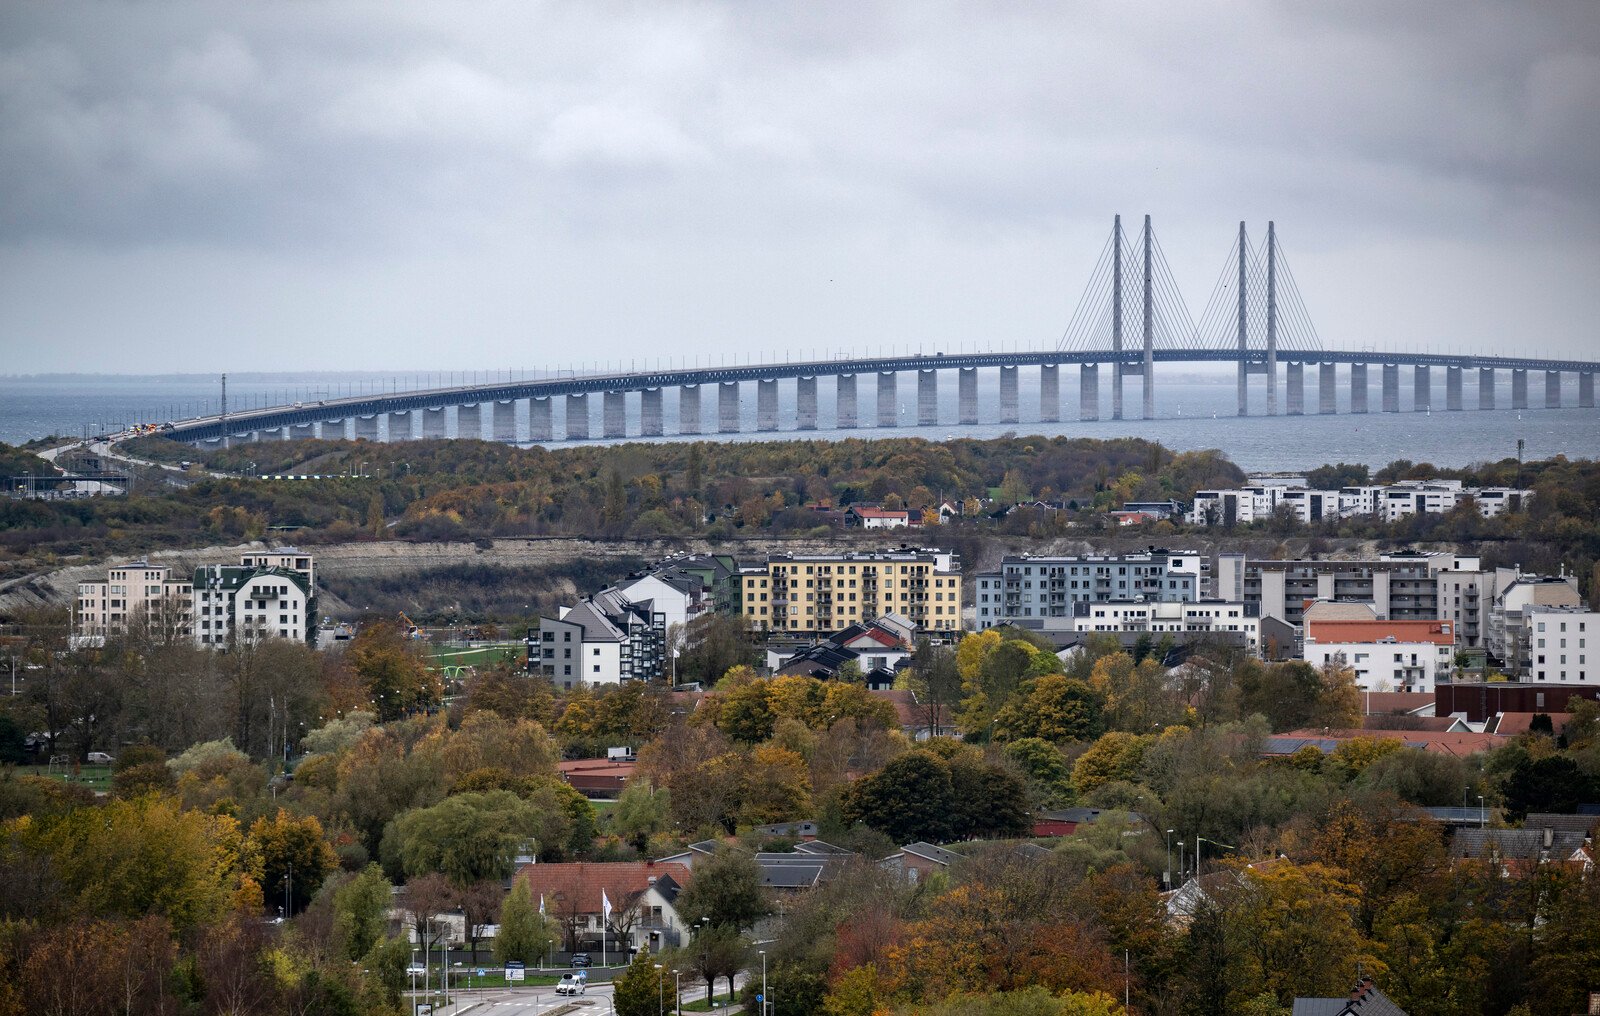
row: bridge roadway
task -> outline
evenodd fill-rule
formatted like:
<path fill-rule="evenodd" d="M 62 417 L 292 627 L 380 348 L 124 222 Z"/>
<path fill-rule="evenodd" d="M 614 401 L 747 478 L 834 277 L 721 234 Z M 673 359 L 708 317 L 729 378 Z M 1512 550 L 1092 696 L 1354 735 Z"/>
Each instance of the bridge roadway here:
<path fill-rule="evenodd" d="M 1115 395 L 1112 419 L 1121 419 L 1121 376 L 1143 374 L 1145 350 L 1129 350 L 1003 352 L 914 355 L 820 361 L 726 365 L 623 373 L 579 375 L 366 395 L 178 421 L 162 433 L 173 440 L 214 445 L 223 441 L 313 437 L 321 424 L 323 437 L 378 438 L 378 418 L 389 417 L 388 439 L 446 437 L 445 407 L 456 407 L 458 433 L 483 434 L 481 406 L 490 404 L 493 440 L 518 440 L 515 401 L 530 400 L 528 441 L 553 441 L 552 402 L 567 397 L 567 439 L 588 439 L 588 395 L 603 395 L 603 438 L 625 438 L 625 397 L 641 393 L 641 437 L 662 436 L 661 389 L 679 387 L 680 434 L 702 434 L 700 391 L 708 386 L 717 392 L 717 432 L 738 433 L 740 384 L 757 383 L 757 430 L 777 431 L 777 381 L 797 381 L 798 430 L 816 429 L 816 378 L 835 377 L 837 427 L 858 426 L 856 377 L 876 375 L 878 426 L 899 426 L 899 419 L 884 408 L 893 403 L 898 373 L 918 373 L 918 425 L 977 424 L 976 369 L 1000 369 L 999 423 L 1017 422 L 1017 368 L 1041 368 L 1041 422 L 1059 421 L 1059 367 L 1080 366 L 1080 420 L 1099 420 L 1099 367 L 1112 366 Z M 1287 414 L 1304 414 L 1304 366 L 1319 367 L 1317 413 L 1337 412 L 1337 365 L 1349 365 L 1350 413 L 1368 412 L 1368 366 L 1381 367 L 1382 412 L 1399 412 L 1399 368 L 1411 367 L 1414 411 L 1432 409 L 1432 368 L 1446 370 L 1446 410 L 1463 410 L 1463 374 L 1478 371 L 1477 409 L 1495 409 L 1496 371 L 1512 372 L 1512 409 L 1527 408 L 1527 372 L 1545 373 L 1545 407 L 1560 407 L 1562 373 L 1577 373 L 1580 408 L 1594 407 L 1593 381 L 1600 362 L 1550 358 L 1382 352 L 1367 350 L 1278 351 L 1272 360 L 1263 350 L 1205 349 L 1154 349 L 1147 352 L 1154 363 L 1236 363 L 1239 368 L 1239 415 L 1248 415 L 1246 374 L 1267 374 L 1268 414 L 1276 413 L 1277 365 L 1284 365 Z M 957 370 L 960 387 L 959 422 L 937 419 L 938 373 Z M 415 435 L 411 419 L 421 413 L 421 435 Z"/>

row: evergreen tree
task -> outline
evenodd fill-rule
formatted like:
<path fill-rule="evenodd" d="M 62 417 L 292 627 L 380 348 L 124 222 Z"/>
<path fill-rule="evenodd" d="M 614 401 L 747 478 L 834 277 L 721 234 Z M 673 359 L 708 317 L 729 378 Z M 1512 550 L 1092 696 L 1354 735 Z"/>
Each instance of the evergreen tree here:
<path fill-rule="evenodd" d="M 526 880 L 518 879 L 500 909 L 498 932 L 494 940 L 494 955 L 502 965 L 509 960 L 518 960 L 527 963 L 535 963 L 551 944 L 552 936 L 547 921 L 537 910 L 531 896 L 531 891 Z"/>
<path fill-rule="evenodd" d="M 615 981 L 613 1004 L 617 1016 L 647 1016 L 660 1012 L 663 1005 L 662 993 L 665 989 L 664 971 L 656 970 L 651 953 L 640 949 L 624 974 Z"/>

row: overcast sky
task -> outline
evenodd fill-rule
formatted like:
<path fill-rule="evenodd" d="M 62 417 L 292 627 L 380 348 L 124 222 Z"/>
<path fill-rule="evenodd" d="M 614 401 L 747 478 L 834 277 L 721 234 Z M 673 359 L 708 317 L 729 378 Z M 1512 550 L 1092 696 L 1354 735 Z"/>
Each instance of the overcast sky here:
<path fill-rule="evenodd" d="M 123 3 L 9 0 L 0 5 L 0 371 L 531 368 L 583 360 L 896 348 L 1055 347 L 1118 211 L 1132 220 L 1148 212 L 1194 315 L 1199 316 L 1242 218 L 1258 236 L 1274 218 L 1316 328 L 1327 345 L 1479 350 L 1532 349 L 1600 358 L 1600 4 L 1466 0 L 1081 4 L 459 3 Z"/>

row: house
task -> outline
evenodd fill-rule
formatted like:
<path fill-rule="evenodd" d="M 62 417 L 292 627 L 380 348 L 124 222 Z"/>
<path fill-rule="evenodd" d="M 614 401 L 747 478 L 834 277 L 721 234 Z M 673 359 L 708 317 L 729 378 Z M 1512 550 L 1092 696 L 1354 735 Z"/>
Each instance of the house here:
<path fill-rule="evenodd" d="M 795 839 L 805 842 L 816 841 L 820 829 L 815 821 L 796 821 L 756 826 L 753 831 L 759 836 Z"/>
<path fill-rule="evenodd" d="M 687 866 L 656 861 L 635 862 L 530 863 L 521 867 L 513 878 L 526 882 L 533 898 L 539 901 L 547 916 L 561 928 L 568 951 L 588 948 L 595 952 L 611 951 L 623 956 L 630 950 L 645 949 L 652 951 L 681 946 L 693 932 L 679 918 L 675 906 L 680 891 L 693 877 Z M 609 901 L 609 918 L 604 909 Z"/>
<path fill-rule="evenodd" d="M 838 869 L 856 856 L 852 851 L 821 841 L 814 840 L 797 844 L 793 852 L 757 852 L 754 858 L 762 873 L 762 885 L 770 889 L 790 892 L 813 888 L 830 879 Z"/>
<path fill-rule="evenodd" d="M 1101 816 L 1101 809 L 1082 807 L 1040 811 L 1034 820 L 1032 835 L 1036 837 L 1052 837 L 1072 835 L 1079 825 L 1092 824 Z"/>
<path fill-rule="evenodd" d="M 1371 977 L 1362 977 L 1347 997 L 1331 998 L 1297 997 L 1292 1004 L 1291 1016 L 1408 1016 L 1405 1012 L 1377 988 Z"/>
<path fill-rule="evenodd" d="M 948 870 L 953 864 L 962 859 L 961 855 L 924 841 L 919 841 L 906 845 L 879 862 L 883 867 L 899 872 L 909 883 L 917 883 L 934 873 Z"/>
<path fill-rule="evenodd" d="M 1469 732 L 1410 730 L 1363 729 L 1355 730 L 1327 729 L 1317 730 L 1305 729 L 1267 737 L 1263 745 L 1262 756 L 1267 757 L 1291 755 L 1302 747 L 1311 746 L 1329 754 L 1343 744 L 1359 737 L 1399 740 L 1404 747 L 1463 758 L 1501 746 L 1505 742 L 1493 734 Z"/>
<path fill-rule="evenodd" d="M 666 865 L 678 865 L 691 870 L 696 862 L 712 856 L 725 845 L 722 841 L 714 839 L 708 839 L 689 844 L 682 852 L 659 859 L 656 863 Z"/>
<path fill-rule="evenodd" d="M 869 690 L 874 697 L 886 700 L 893 706 L 900 729 L 915 741 L 925 741 L 932 737 L 943 736 L 960 736 L 954 729 L 952 719 L 953 707 L 947 704 L 942 710 L 920 703 L 911 689 L 884 689 L 874 688 L 869 685 Z"/>
<path fill-rule="evenodd" d="M 891 612 L 869 621 L 853 623 L 826 638 L 796 652 L 785 654 L 783 650 L 768 648 L 768 665 L 776 675 L 797 674 L 827 680 L 835 679 L 845 663 L 855 662 L 863 675 L 878 674 L 878 683 L 892 688 L 895 673 L 908 661 L 915 648 L 912 640 L 916 629 L 905 616 Z"/>
<path fill-rule="evenodd" d="M 664 675 L 666 622 L 664 613 L 655 610 L 652 601 L 634 602 L 615 586 L 599 592 L 571 607 L 562 607 L 556 617 L 541 617 L 538 630 L 529 632 L 529 669 L 546 676 L 557 686 L 567 690 L 583 685 L 614 684 L 635 680 L 651 680 Z"/>
<path fill-rule="evenodd" d="M 845 510 L 845 526 L 850 527 L 857 527 L 865 529 L 887 529 L 909 527 L 912 523 L 912 512 L 905 510 L 894 510 L 872 507 L 853 505 Z M 918 516 L 920 522 L 920 512 Z"/>
<path fill-rule="evenodd" d="M 1354 670 L 1356 685 L 1365 691 L 1429 693 L 1441 680 L 1448 681 L 1452 672 L 1456 643 L 1454 621 L 1445 620 L 1319 620 L 1306 623 L 1303 658 L 1317 668 L 1330 664 L 1348 666 Z"/>
<path fill-rule="evenodd" d="M 635 771 L 637 762 L 633 760 L 595 759 L 564 760 L 557 764 L 558 772 L 563 780 L 591 800 L 615 800 Z"/>

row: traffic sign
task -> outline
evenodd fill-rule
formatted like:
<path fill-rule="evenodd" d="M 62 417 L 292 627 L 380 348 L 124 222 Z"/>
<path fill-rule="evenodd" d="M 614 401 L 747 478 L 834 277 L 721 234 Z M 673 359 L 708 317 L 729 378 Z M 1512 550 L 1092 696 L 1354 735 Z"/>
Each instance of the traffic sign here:
<path fill-rule="evenodd" d="M 505 978 L 507 982 L 522 982 L 525 978 L 525 964 L 521 961 L 507 961 L 505 965 Z"/>

